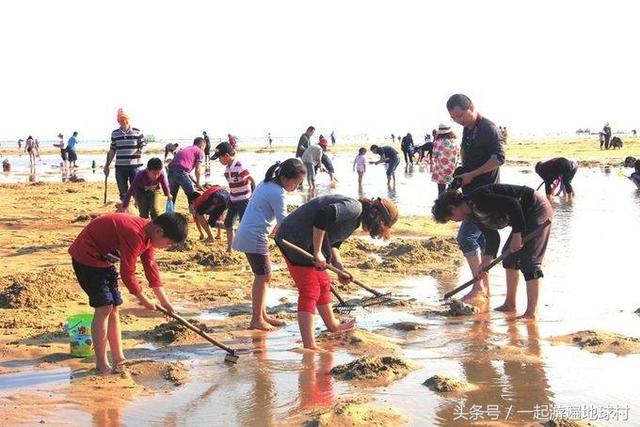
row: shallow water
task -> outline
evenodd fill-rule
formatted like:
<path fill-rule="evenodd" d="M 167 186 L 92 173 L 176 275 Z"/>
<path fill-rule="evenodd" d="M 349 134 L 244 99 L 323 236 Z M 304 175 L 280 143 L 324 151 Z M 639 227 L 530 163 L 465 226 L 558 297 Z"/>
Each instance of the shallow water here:
<path fill-rule="evenodd" d="M 419 362 L 423 367 L 387 387 L 365 390 L 378 398 L 374 404 L 392 407 L 409 417 L 410 425 L 469 425 L 473 404 L 479 426 L 493 419 L 517 425 L 534 421 L 536 405 L 541 416 L 550 405 L 563 412 L 584 405 L 618 410 L 629 422 L 598 420 L 598 425 L 640 425 L 640 403 L 637 384 L 640 356 L 595 355 L 571 346 L 551 344 L 548 338 L 587 329 L 600 329 L 639 337 L 640 317 L 632 312 L 640 306 L 640 291 L 632 267 L 637 261 L 634 232 L 640 228 L 640 195 L 629 182 L 613 173 L 607 174 L 598 169 L 581 169 L 574 180 L 577 196 L 572 203 L 554 201 L 555 216 L 545 263 L 539 321 L 531 324 L 514 323 L 499 313 L 452 319 L 417 315 L 387 308 L 370 313 L 361 310 L 354 312 L 359 326 L 403 341 L 403 356 Z M 355 389 L 325 374 L 331 367 L 354 358 L 342 350 L 317 356 L 289 351 L 299 345 L 298 325 L 292 324 L 264 337 L 239 336 L 234 344 L 263 350 L 241 356 L 239 364 L 230 368 L 222 363 L 223 353 L 203 344 L 180 354 L 189 358 L 193 382 L 170 394 L 140 399 L 114 411 L 117 421 L 129 425 L 267 425 L 286 424 L 290 416 L 305 408 L 330 405 L 336 398 Z M 396 191 L 387 191 L 382 167 L 371 166 L 365 178 L 364 194 L 391 196 L 398 202 L 402 214 L 427 215 L 437 190 L 427 174 L 416 167 L 412 174 L 399 169 Z M 434 306 L 443 293 L 470 277 L 465 267 L 461 269 L 458 282 L 445 282 L 427 278 L 398 278 L 398 293 Z M 435 374 L 454 376 L 480 386 L 479 390 L 466 393 L 463 399 L 438 396 L 421 385 L 424 380 Z M 356 176 L 350 172 L 351 156 L 341 156 L 334 161 L 340 182 L 336 191 L 357 197 Z M 505 361 L 486 357 L 487 347 L 495 346 L 519 348 L 525 355 L 541 357 L 541 363 L 517 359 Z M 505 167 L 502 182 L 539 186 L 535 174 L 521 172 L 526 167 Z M 494 308 L 504 299 L 504 271 L 498 266 L 491 273 Z M 74 414 L 74 421 L 104 425 L 103 418 L 90 414 L 83 420 L 72 405 L 56 414 L 62 421 Z M 425 330 L 404 332 L 387 329 L 390 324 L 403 320 L 426 324 Z M 258 177 L 267 168 L 257 166 L 280 156 L 271 154 L 252 157 L 248 164 Z M 271 291 L 270 305 L 278 304 L 281 297 L 297 300 L 293 290 Z M 522 312 L 526 303 L 524 283 L 520 285 L 517 308 Z M 327 176 L 320 176 L 320 193 L 327 192 Z M 215 164 L 209 182 L 222 173 L 221 165 Z M 291 203 L 305 199 L 305 194 L 292 194 Z M 5 393 L 15 391 L 18 384 L 1 387 Z M 48 387 L 44 379 L 37 387 Z"/>

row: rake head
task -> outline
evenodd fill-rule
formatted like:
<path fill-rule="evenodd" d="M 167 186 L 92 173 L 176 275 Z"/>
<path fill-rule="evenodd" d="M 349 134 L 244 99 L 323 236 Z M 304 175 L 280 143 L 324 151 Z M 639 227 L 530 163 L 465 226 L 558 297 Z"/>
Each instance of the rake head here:
<path fill-rule="evenodd" d="M 225 355 L 224 362 L 225 364 L 234 365 L 238 363 L 239 357 L 235 352 L 231 352 L 233 353 L 228 353 Z"/>
<path fill-rule="evenodd" d="M 365 308 L 381 305 L 391 302 L 394 300 L 391 296 L 391 293 L 388 293 L 364 299 L 361 301 L 360 305 Z"/>
<path fill-rule="evenodd" d="M 353 310 L 357 309 L 358 306 L 350 304 L 344 303 L 339 303 L 332 306 L 334 312 L 341 314 L 350 314 Z"/>

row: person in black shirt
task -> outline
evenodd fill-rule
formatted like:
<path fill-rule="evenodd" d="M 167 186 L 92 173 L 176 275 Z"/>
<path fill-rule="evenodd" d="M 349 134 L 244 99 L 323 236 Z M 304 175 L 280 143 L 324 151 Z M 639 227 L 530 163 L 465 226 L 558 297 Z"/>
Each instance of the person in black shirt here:
<path fill-rule="evenodd" d="M 577 171 L 578 167 L 577 163 L 569 160 L 563 157 L 554 158 L 545 162 L 538 162 L 535 167 L 536 173 L 544 180 L 545 190 L 548 199 L 551 200 L 554 191 L 556 187 L 553 183 L 557 180 L 564 186 L 566 195 L 569 200 L 575 195 L 573 187 L 571 183 Z"/>
<path fill-rule="evenodd" d="M 210 152 L 211 146 L 210 139 L 208 136 L 206 131 L 203 131 L 203 137 L 205 141 L 205 146 L 204 150 L 205 158 L 205 164 L 208 164 L 210 161 Z"/>
<path fill-rule="evenodd" d="M 413 157 L 415 149 L 415 146 L 413 142 L 412 137 L 410 133 L 402 138 L 401 147 L 404 156 L 405 164 L 408 165 L 410 164 L 413 165 Z"/>
<path fill-rule="evenodd" d="M 539 228 L 543 223 L 552 218 L 553 212 L 548 200 L 530 187 L 501 184 L 489 184 L 464 195 L 456 191 L 450 191 L 443 194 L 435 201 L 432 210 L 432 215 L 437 222 L 444 223 L 451 221 L 472 221 L 480 228 L 486 240 L 485 255 L 495 258 L 499 248 L 500 238 L 497 230 L 510 226 L 512 230 L 502 250 L 508 248 L 514 253 L 504 259 L 503 266 L 506 270 L 507 292 L 504 304 L 497 308 L 496 311 L 512 312 L 516 310 L 516 293 L 519 280 L 519 271 L 523 273 L 527 286 L 527 309 L 520 318 L 535 319 L 537 309 L 540 279 L 544 276 L 541 267 L 550 234 L 550 226 L 546 227 L 523 246 L 523 236 Z M 487 265 L 483 261 L 481 269 Z"/>
<path fill-rule="evenodd" d="M 461 142 L 461 155 L 462 165 L 457 171 L 454 182 L 461 185 L 463 194 L 467 194 L 483 185 L 499 183 L 499 168 L 504 162 L 503 136 L 494 123 L 480 115 L 469 98 L 462 94 L 454 94 L 447 102 L 447 110 L 454 121 L 464 127 Z M 490 262 L 492 258 L 489 253 L 482 253 L 486 244 L 484 235 L 481 231 L 472 221 L 464 220 L 461 224 L 457 237 L 458 243 L 468 263 L 474 277 L 478 275 L 481 264 Z M 487 275 L 483 280 L 476 282 L 469 293 L 462 298 L 463 302 L 474 303 L 478 297 L 489 297 L 489 280 Z"/>

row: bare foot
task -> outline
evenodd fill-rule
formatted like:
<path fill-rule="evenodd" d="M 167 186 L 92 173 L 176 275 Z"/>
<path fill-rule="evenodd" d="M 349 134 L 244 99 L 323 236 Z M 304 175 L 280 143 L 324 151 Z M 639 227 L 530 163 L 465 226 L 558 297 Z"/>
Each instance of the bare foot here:
<path fill-rule="evenodd" d="M 214 239 L 209 237 L 205 239 L 204 238 L 203 243 L 213 243 L 214 241 Z"/>
<path fill-rule="evenodd" d="M 355 326 L 356 321 L 355 318 L 342 323 L 337 324 L 337 325 L 332 327 L 328 327 L 329 332 L 338 332 L 347 331 L 353 329 Z"/>
<path fill-rule="evenodd" d="M 485 291 L 477 290 L 473 290 L 460 299 L 461 302 L 469 304 L 474 305 L 474 301 L 476 303 L 480 302 L 476 300 L 480 300 L 485 299 L 488 297 L 484 292 Z"/>
<path fill-rule="evenodd" d="M 99 374 L 102 375 L 107 375 L 112 373 L 113 371 L 112 367 L 108 364 L 101 366 L 96 365 L 96 369 Z"/>
<path fill-rule="evenodd" d="M 525 312 L 523 315 L 516 317 L 516 320 L 536 320 L 536 316 L 535 313 L 531 313 Z"/>
<path fill-rule="evenodd" d="M 268 316 L 264 316 L 265 321 L 271 325 L 275 327 L 279 327 L 287 325 L 286 324 L 286 322 L 281 320 L 274 317 Z"/>
<path fill-rule="evenodd" d="M 248 329 L 254 329 L 266 331 L 271 331 L 275 330 L 274 326 L 263 320 L 255 322 L 252 321 L 249 326 Z"/>
<path fill-rule="evenodd" d="M 496 311 L 505 312 L 515 312 L 516 310 L 515 306 L 504 304 L 500 306 L 495 308 L 494 310 Z"/>
<path fill-rule="evenodd" d="M 200 241 L 202 241 L 206 238 L 205 237 L 204 235 L 200 235 L 199 238 Z"/>

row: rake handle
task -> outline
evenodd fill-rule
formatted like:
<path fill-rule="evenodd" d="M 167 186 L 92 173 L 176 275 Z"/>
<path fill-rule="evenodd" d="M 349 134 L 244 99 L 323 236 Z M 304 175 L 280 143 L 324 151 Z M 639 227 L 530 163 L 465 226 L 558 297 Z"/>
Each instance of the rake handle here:
<path fill-rule="evenodd" d="M 480 280 L 480 273 L 478 275 L 444 295 L 444 299 L 447 299 L 464 289 L 470 286 L 477 281 Z M 548 219 L 536 229 L 524 237 L 522 243 L 523 245 L 528 242 L 540 233 L 546 227 L 551 224 L 551 220 Z M 480 271 L 483 273 L 488 271 L 503 260 L 506 257 L 512 254 L 512 252 L 508 247 L 501 255 L 496 258 L 489 264 Z"/>
<path fill-rule="evenodd" d="M 174 319 L 189 329 L 208 341 L 212 344 L 220 348 L 233 355 L 235 355 L 235 350 L 217 341 L 210 336 L 199 328 L 189 322 L 177 314 L 169 312 L 164 308 L 156 304 L 155 309 L 170 317 Z"/>
<path fill-rule="evenodd" d="M 330 264 L 327 264 L 327 269 L 337 274 L 346 275 L 351 277 L 351 281 L 358 286 L 366 290 L 371 293 L 377 297 L 385 295 L 378 291 L 367 286 L 358 280 L 353 277 L 353 275 Z M 281 239 L 282 244 L 311 260 L 314 259 L 313 255 L 301 248 L 285 239 Z"/>
<path fill-rule="evenodd" d="M 108 175 L 105 175 L 104 186 L 104 204 L 108 203 L 107 202 L 107 191 Z"/>

